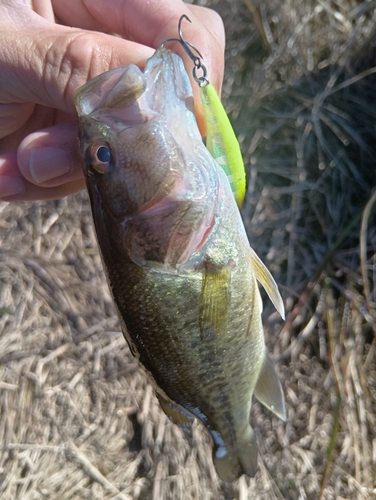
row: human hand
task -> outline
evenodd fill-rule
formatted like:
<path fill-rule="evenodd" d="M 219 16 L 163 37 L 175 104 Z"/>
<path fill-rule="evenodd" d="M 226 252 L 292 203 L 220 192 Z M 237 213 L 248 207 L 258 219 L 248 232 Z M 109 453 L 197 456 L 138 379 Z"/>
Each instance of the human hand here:
<path fill-rule="evenodd" d="M 77 142 L 77 124 L 73 98 L 74 91 L 95 76 L 115 67 L 135 64 L 143 68 L 146 61 L 165 39 L 176 37 L 179 18 L 186 13 L 193 23 L 183 23 L 183 37 L 197 47 L 203 55 L 210 82 L 220 91 L 223 74 L 224 29 L 221 19 L 215 12 L 202 7 L 185 4 L 180 0 L 2 0 L 0 6 L 0 199 L 8 201 L 46 199 L 55 199 L 85 188 Z M 196 114 L 200 129 L 204 130 L 203 113 L 198 95 L 198 85 L 194 84 Z M 189 75 L 192 75 L 192 62 L 177 44 L 176 51 L 184 58 Z"/>

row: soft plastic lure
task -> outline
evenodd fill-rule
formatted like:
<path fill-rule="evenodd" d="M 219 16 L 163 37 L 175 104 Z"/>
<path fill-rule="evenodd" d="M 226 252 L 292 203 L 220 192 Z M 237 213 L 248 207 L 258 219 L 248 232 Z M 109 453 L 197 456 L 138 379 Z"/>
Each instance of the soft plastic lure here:
<path fill-rule="evenodd" d="M 181 26 L 182 20 L 186 19 L 191 22 L 187 15 L 182 15 L 179 21 L 178 30 L 179 38 L 166 40 L 163 44 L 172 41 L 176 41 L 180 43 L 194 63 L 193 76 L 200 88 L 200 95 L 204 110 L 207 130 L 206 146 L 211 154 L 227 175 L 235 198 L 239 209 L 243 202 L 245 194 L 246 178 L 243 160 L 239 144 L 229 119 L 224 109 L 220 99 L 213 85 L 209 83 L 205 66 L 201 62 L 202 56 L 198 50 L 189 42 L 183 39 L 182 35 Z M 197 72 L 202 70 L 202 75 L 198 77 Z M 193 54 L 192 48 L 197 54 Z"/>

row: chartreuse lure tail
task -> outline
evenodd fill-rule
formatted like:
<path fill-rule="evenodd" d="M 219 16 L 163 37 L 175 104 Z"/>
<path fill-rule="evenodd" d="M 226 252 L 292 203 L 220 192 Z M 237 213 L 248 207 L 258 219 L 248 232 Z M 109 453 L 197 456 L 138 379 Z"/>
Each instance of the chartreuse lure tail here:
<path fill-rule="evenodd" d="M 193 76 L 200 88 L 200 93 L 206 119 L 207 131 L 206 145 L 209 151 L 227 175 L 238 206 L 241 207 L 244 198 L 246 181 L 243 159 L 238 142 L 230 122 L 217 93 L 206 77 L 207 73 L 205 66 L 201 62 L 202 56 L 198 50 L 189 42 L 183 39 L 181 28 L 182 19 L 186 19 L 191 22 L 187 15 L 182 15 L 179 21 L 178 30 L 179 38 L 172 38 L 165 41 L 162 46 L 169 42 L 179 42 L 194 63 Z M 197 75 L 198 70 L 202 70 L 202 76 Z"/>
<path fill-rule="evenodd" d="M 244 165 L 241 150 L 230 121 L 225 111 L 218 95 L 212 84 L 205 83 L 200 86 L 200 95 L 205 114 L 207 130 L 206 142 L 206 146 L 211 154 L 227 175 L 234 195 L 237 203 L 240 209 L 243 202 L 245 194 L 246 179 Z"/>

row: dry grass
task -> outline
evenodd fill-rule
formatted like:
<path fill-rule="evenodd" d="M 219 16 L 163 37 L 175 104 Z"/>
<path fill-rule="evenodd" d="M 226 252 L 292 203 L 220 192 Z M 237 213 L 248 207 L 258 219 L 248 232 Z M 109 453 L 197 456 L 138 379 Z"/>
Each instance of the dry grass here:
<path fill-rule="evenodd" d="M 376 498 L 376 317 L 375 298 L 376 253 L 375 208 L 376 106 L 375 102 L 376 32 L 375 2 L 347 0 L 343 2 L 291 0 L 262 1 L 208 1 L 222 13 L 228 31 L 227 72 L 224 95 L 243 145 L 249 180 L 247 200 L 243 212 L 252 245 L 266 261 L 281 284 L 288 313 L 285 325 L 273 314 L 266 318 L 267 343 L 280 371 L 286 397 L 288 420 L 284 425 L 255 402 L 250 418 L 257 434 L 260 451 L 259 470 L 255 479 L 243 477 L 229 489 L 218 483 L 211 461 L 209 441 L 198 426 L 190 444 L 164 416 L 145 378 L 133 360 L 122 337 L 101 268 L 86 193 L 55 202 L 0 204 L 0 499 L 76 499 L 277 499 L 370 500 Z"/>

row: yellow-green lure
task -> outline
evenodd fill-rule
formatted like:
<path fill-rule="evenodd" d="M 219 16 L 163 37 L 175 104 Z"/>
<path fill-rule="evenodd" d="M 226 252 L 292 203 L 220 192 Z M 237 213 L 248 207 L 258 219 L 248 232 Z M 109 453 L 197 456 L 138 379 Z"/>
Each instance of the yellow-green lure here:
<path fill-rule="evenodd" d="M 200 88 L 200 95 L 205 114 L 207 133 L 206 142 L 206 146 L 211 154 L 227 175 L 238 206 L 241 207 L 245 195 L 246 179 L 244 165 L 239 144 L 229 119 L 225 111 L 218 95 L 212 84 L 210 84 L 206 77 L 206 68 L 201 62 L 202 56 L 198 50 L 189 42 L 185 41 L 182 36 L 181 23 L 184 18 L 191 22 L 187 15 L 182 15 L 179 21 L 178 29 L 179 39 L 170 39 L 165 41 L 164 44 L 171 41 L 176 41 L 180 43 L 194 63 L 193 76 Z M 202 70 L 202 76 L 197 76 L 197 70 Z M 198 55 L 197 57 L 191 50 L 192 48 Z"/>
<path fill-rule="evenodd" d="M 240 147 L 231 124 L 218 95 L 212 84 L 208 83 L 200 86 L 200 95 L 205 114 L 207 129 L 206 146 L 211 154 L 227 175 L 238 206 L 241 207 L 244 199 L 246 182 L 245 170 Z"/>

